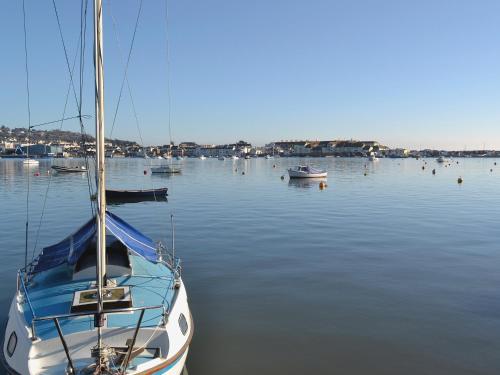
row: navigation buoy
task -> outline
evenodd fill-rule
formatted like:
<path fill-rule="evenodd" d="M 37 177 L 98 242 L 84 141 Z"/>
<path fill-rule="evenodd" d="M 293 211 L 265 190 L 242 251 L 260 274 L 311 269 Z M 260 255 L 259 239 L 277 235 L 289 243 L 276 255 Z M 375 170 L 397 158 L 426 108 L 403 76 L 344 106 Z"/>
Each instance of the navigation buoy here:
<path fill-rule="evenodd" d="M 425 166 L 422 166 L 422 170 L 425 170 Z"/>
<path fill-rule="evenodd" d="M 143 171 L 144 175 L 147 175 L 147 170 L 145 170 Z"/>
<path fill-rule="evenodd" d="M 367 172 L 364 172 L 364 176 L 367 176 Z"/>
<path fill-rule="evenodd" d="M 245 175 L 245 172 L 243 170 L 242 175 Z"/>
<path fill-rule="evenodd" d="M 494 171 L 492 170 L 494 169 L 490 169 L 490 172 Z"/>
<path fill-rule="evenodd" d="M 433 175 L 437 174 L 436 173 L 435 169 L 433 169 L 432 172 Z"/>
<path fill-rule="evenodd" d="M 276 168 L 276 166 L 277 165 L 273 164 L 273 168 Z"/>
<path fill-rule="evenodd" d="M 494 162 L 494 165 L 497 165 L 497 162 Z"/>
<path fill-rule="evenodd" d="M 463 181 L 462 177 L 459 177 L 457 181 L 459 183 L 457 184 L 462 184 L 463 182 Z"/>
<path fill-rule="evenodd" d="M 235 172 L 238 172 L 238 169 L 236 167 Z"/>
<path fill-rule="evenodd" d="M 281 180 L 285 180 L 283 179 L 285 178 L 283 174 L 281 177 Z"/>

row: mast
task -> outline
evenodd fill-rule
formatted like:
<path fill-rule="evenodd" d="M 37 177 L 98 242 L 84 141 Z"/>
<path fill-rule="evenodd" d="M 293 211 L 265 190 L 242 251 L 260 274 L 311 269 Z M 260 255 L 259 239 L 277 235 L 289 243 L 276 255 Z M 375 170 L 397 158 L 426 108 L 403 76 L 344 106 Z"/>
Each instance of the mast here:
<path fill-rule="evenodd" d="M 101 330 L 104 323 L 104 316 L 100 313 L 103 309 L 103 289 L 106 285 L 106 207 L 105 184 L 105 160 L 104 137 L 104 88 L 103 65 L 103 46 L 102 23 L 102 0 L 94 0 L 94 55 L 95 77 L 95 108 L 96 130 L 96 158 L 97 198 L 98 206 L 96 218 L 97 224 L 97 253 L 96 280 L 98 292 L 98 313 L 95 317 L 95 323 L 98 333 L 98 360 L 102 359 L 101 354 L 102 345 Z"/>

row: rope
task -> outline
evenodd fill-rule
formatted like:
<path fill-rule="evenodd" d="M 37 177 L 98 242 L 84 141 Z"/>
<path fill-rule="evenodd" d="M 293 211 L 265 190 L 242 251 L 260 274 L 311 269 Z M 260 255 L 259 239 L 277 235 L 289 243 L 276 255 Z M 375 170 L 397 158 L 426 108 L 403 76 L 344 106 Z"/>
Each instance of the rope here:
<path fill-rule="evenodd" d="M 25 63 L 26 85 L 27 102 L 28 120 L 28 144 L 27 149 L 28 161 L 29 159 L 29 145 L 30 141 L 31 121 L 30 91 L 29 84 L 28 54 L 27 43 L 26 11 L 25 0 L 23 0 L 22 3 L 23 19 L 24 41 Z M 27 183 L 26 206 L 26 213 L 25 236 L 25 269 L 27 268 L 28 250 L 28 244 L 29 222 L 29 206 L 30 184 L 30 169 L 28 166 L 27 171 Z"/>

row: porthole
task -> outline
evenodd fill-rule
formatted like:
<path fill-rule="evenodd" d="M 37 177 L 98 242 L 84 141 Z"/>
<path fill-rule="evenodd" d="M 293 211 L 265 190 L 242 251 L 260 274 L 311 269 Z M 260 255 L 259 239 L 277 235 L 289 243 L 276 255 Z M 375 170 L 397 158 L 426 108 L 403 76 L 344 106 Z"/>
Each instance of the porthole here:
<path fill-rule="evenodd" d="M 187 335 L 186 334 L 188 330 L 188 324 L 186 319 L 184 315 L 184 314 L 181 313 L 178 321 L 180 329 L 183 335 Z"/>
<path fill-rule="evenodd" d="M 9 356 L 10 358 L 13 355 L 17 345 L 17 336 L 15 332 L 12 332 L 9 338 L 7 345 L 7 353 Z"/>

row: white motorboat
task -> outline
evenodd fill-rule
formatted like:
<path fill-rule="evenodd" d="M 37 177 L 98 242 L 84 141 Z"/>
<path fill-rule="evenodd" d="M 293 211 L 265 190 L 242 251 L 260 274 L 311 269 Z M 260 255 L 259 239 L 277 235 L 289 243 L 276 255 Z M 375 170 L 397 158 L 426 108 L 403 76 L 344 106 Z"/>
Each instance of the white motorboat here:
<path fill-rule="evenodd" d="M 312 167 L 308 166 L 302 166 L 300 165 L 295 167 L 291 168 L 288 169 L 288 173 L 290 178 L 323 178 L 327 177 L 327 171 L 325 170 L 316 169 Z"/>
<path fill-rule="evenodd" d="M 376 154 L 372 152 L 368 157 L 368 160 L 371 161 L 377 161 L 379 160 Z"/>
<path fill-rule="evenodd" d="M 274 157 L 270 155 L 266 155 L 265 158 L 266 159 L 271 159 Z"/>
<path fill-rule="evenodd" d="M 236 155 L 233 155 L 231 158 L 234 160 L 238 160 L 240 158 Z"/>
<path fill-rule="evenodd" d="M 23 165 L 31 166 L 35 166 L 39 165 L 39 161 L 35 159 L 24 159 L 23 161 Z"/>
<path fill-rule="evenodd" d="M 251 159 L 251 156 L 249 155 L 245 155 L 245 159 L 247 160 Z"/>
<path fill-rule="evenodd" d="M 198 158 L 201 160 L 205 160 L 207 158 L 203 155 L 202 155 Z"/>

